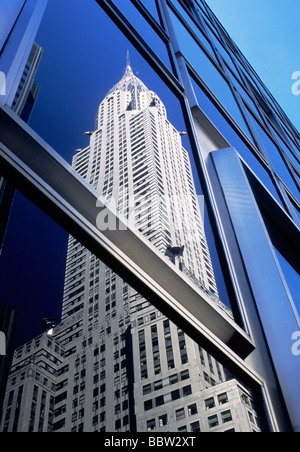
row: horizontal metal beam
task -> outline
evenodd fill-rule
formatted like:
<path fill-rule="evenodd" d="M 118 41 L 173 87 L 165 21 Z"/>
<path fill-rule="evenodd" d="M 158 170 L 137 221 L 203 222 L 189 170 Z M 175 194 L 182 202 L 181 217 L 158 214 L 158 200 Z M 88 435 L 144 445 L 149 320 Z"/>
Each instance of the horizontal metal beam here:
<path fill-rule="evenodd" d="M 60 156 L 9 109 L 4 107 L 0 111 L 0 161 L 1 173 L 36 204 L 99 258 L 194 339 L 203 345 L 238 377 L 246 379 L 249 384 L 255 382 L 261 385 L 262 379 L 242 361 L 254 350 L 254 345 L 246 334 L 208 295 L 195 285 L 137 231 L 127 225 L 125 220 L 108 204 L 104 207 L 107 213 L 116 223 L 116 229 L 99 230 L 96 225 L 96 219 L 100 212 L 99 199 L 105 204 L 105 200 L 99 197 L 98 193 L 65 162 Z"/>

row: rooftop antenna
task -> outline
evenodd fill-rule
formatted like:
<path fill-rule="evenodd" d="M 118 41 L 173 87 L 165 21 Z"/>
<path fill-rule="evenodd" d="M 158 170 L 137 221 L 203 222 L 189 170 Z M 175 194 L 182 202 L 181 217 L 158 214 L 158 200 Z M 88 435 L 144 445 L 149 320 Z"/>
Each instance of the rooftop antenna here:
<path fill-rule="evenodd" d="M 132 70 L 130 56 L 129 50 L 127 50 L 126 66 L 126 71 L 125 73 L 127 74 L 131 72 L 132 72 Z"/>
<path fill-rule="evenodd" d="M 127 51 L 127 66 L 130 66 L 131 68 L 130 54 L 128 49 Z"/>

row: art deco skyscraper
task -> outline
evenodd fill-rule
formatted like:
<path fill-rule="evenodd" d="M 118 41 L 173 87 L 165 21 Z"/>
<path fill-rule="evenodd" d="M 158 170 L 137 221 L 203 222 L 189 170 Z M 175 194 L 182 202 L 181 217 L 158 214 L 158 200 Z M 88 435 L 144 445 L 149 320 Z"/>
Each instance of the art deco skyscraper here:
<path fill-rule="evenodd" d="M 54 394 L 52 386 L 51 412 L 46 419 L 53 419 L 51 431 L 139 431 L 260 431 L 257 416 L 250 392 L 234 379 L 215 359 L 99 260 L 77 240 L 69 236 L 62 316 L 62 322 L 56 327 L 52 341 L 59 345 L 62 355 L 56 359 L 57 368 Z M 230 311 L 218 300 L 218 293 L 196 192 L 188 153 L 182 146 L 181 135 L 168 120 L 166 109 L 160 98 L 134 74 L 128 57 L 124 75 L 105 97 L 98 109 L 95 131 L 89 132 L 90 142 L 88 147 L 77 152 L 73 160 L 73 168 L 127 219 L 129 227 L 135 227 L 161 252 L 166 255 L 195 283 L 230 315 Z M 23 353 L 34 353 L 34 347 L 19 350 L 14 365 L 20 371 L 20 364 L 25 362 Z M 96 220 L 98 228 L 113 227 L 102 211 Z M 31 429 L 35 425 L 31 406 Z M 35 397 L 38 398 L 38 387 L 35 382 Z M 10 424 L 6 418 L 7 431 Z"/>
<path fill-rule="evenodd" d="M 187 151 L 183 149 L 180 134 L 168 120 L 165 107 L 157 95 L 151 91 L 134 75 L 128 59 L 126 70 L 121 80 L 110 91 L 100 105 L 96 121 L 96 131 L 91 134 L 89 147 L 77 153 L 73 161 L 73 167 L 102 195 L 115 204 L 117 208 L 128 220 L 131 225 L 140 231 L 161 251 L 165 252 L 168 246 L 184 247 L 182 261 L 185 267 L 213 293 L 217 294 L 217 290 L 206 241 L 202 219 L 194 186 L 191 167 Z M 105 227 L 98 218 L 99 228 Z"/>

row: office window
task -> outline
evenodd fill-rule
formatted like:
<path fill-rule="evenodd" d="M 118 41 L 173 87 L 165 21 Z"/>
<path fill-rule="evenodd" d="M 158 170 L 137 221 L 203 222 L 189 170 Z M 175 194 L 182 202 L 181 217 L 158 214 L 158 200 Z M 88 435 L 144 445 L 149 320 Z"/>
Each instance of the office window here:
<path fill-rule="evenodd" d="M 225 423 L 232 421 L 232 417 L 231 412 L 232 411 L 228 410 L 221 413 L 222 422 Z"/>
<path fill-rule="evenodd" d="M 186 8 L 181 5 L 185 5 L 191 12 L 195 10 L 192 7 L 192 1 L 188 0 L 184 1 L 184 0 L 169 0 L 165 2 L 169 5 L 170 11 L 172 8 L 170 4 L 179 9 L 185 20 L 194 33 L 197 33 L 202 43 L 203 41 L 203 46 L 201 46 L 200 42 L 191 35 L 189 37 L 187 29 L 172 12 L 172 19 L 175 26 L 175 32 L 178 32 L 178 39 L 181 41 L 180 44 L 182 46 L 183 52 L 190 63 L 199 73 L 199 80 L 195 75 L 195 80 L 197 80 L 197 87 L 196 94 L 198 98 L 199 105 L 205 112 L 220 131 L 228 140 L 228 141 L 234 145 L 237 150 L 256 173 L 264 182 L 268 188 L 272 187 L 272 194 L 276 191 L 272 182 L 266 169 L 266 165 L 262 165 L 263 160 L 259 151 L 247 144 L 246 140 L 243 141 L 236 133 L 235 129 L 232 129 L 231 124 L 229 124 L 226 118 L 226 113 L 221 112 L 222 108 L 221 104 L 224 104 L 224 108 L 231 114 L 233 118 L 240 126 L 245 133 L 248 133 L 248 137 L 250 138 L 247 128 L 244 123 L 237 104 L 232 93 L 227 80 L 217 63 L 213 54 L 211 44 L 209 43 L 208 36 L 205 38 L 205 31 L 200 24 L 197 26 L 195 20 L 187 13 Z M 105 38 L 106 31 L 109 36 L 111 31 L 115 34 L 114 39 L 109 42 L 113 45 L 111 51 L 116 50 L 114 47 L 115 43 L 118 45 L 118 52 L 123 52 L 123 47 L 125 48 L 124 55 L 124 59 L 125 61 L 126 48 L 128 43 L 122 32 L 118 30 L 114 23 L 114 20 L 107 20 L 107 16 L 103 12 L 101 8 L 101 4 L 106 6 L 106 3 L 111 5 L 116 4 L 131 22 L 132 28 L 142 35 L 149 46 L 153 44 L 153 53 L 159 57 L 170 70 L 174 69 L 170 63 L 169 58 L 174 57 L 171 51 L 168 55 L 166 41 L 163 36 L 162 31 L 159 36 L 155 35 L 155 30 L 159 30 L 160 18 L 157 9 L 158 5 L 162 3 L 156 0 L 137 0 L 139 1 L 131 0 L 114 0 L 107 2 L 98 2 L 100 5 L 96 5 L 97 2 L 86 2 L 88 4 L 92 5 L 92 3 L 95 5 L 95 9 L 91 12 L 98 11 L 100 20 L 97 23 L 95 14 L 95 22 L 87 20 L 85 22 L 91 24 L 86 30 L 82 31 L 82 27 L 77 27 L 78 33 L 74 34 L 74 39 L 77 40 L 77 35 L 83 32 L 87 39 L 91 39 L 91 45 L 86 46 L 86 52 L 85 62 L 87 66 L 84 71 L 86 74 L 93 73 L 93 76 L 91 80 L 91 87 L 87 86 L 92 92 L 94 88 L 92 85 L 96 79 L 95 88 L 99 89 L 97 80 L 100 81 L 99 72 L 104 77 L 106 72 L 112 74 L 112 69 L 110 66 L 110 59 L 104 55 L 96 60 L 90 57 L 95 55 L 93 45 L 100 45 L 98 44 L 104 40 L 100 38 Z M 103 104 L 101 109 L 98 113 L 97 123 L 100 127 L 100 121 L 102 121 L 101 127 L 103 127 L 103 129 L 97 138 L 93 136 L 91 140 L 97 139 L 99 145 L 95 147 L 95 154 L 92 161 L 90 161 L 88 167 L 88 155 L 91 149 L 89 148 L 76 154 L 76 161 L 77 169 L 81 171 L 88 180 L 93 183 L 96 189 L 96 182 L 102 178 L 102 182 L 104 182 L 104 172 L 106 169 L 106 175 L 104 188 L 106 192 L 110 190 L 108 193 L 112 194 L 112 190 L 117 181 L 113 176 L 118 167 L 120 171 L 119 172 L 120 182 L 122 182 L 122 187 L 116 187 L 121 188 L 122 192 L 120 204 L 124 213 L 126 213 L 128 199 L 128 190 L 125 189 L 125 182 L 128 189 L 128 175 L 126 172 L 126 168 L 127 152 L 129 158 L 129 142 L 125 138 L 127 134 L 126 131 L 128 124 L 127 122 L 125 128 L 125 114 L 123 115 L 119 125 L 120 125 L 120 132 L 117 140 L 114 139 L 113 122 L 114 114 L 118 113 L 119 114 L 122 107 L 120 99 L 121 97 L 120 93 L 113 96 L 108 96 L 105 102 L 105 109 Z M 189 126 L 194 124 L 189 124 L 189 120 L 193 119 L 188 108 L 187 104 L 184 103 L 184 98 L 181 94 L 179 85 L 176 84 L 170 73 L 164 73 L 165 67 L 158 68 L 155 64 L 156 59 L 154 58 L 153 64 L 149 64 L 148 71 L 145 68 L 151 59 L 151 53 L 148 55 L 136 41 L 131 37 L 129 46 L 133 48 L 132 58 L 133 68 L 135 73 L 139 72 L 145 74 L 145 82 L 149 88 L 155 90 L 158 86 L 164 96 L 166 94 L 167 101 L 166 105 L 169 119 L 172 124 L 174 117 L 180 125 L 188 126 L 187 130 L 193 143 L 196 137 L 190 131 L 195 129 Z M 144 330 L 139 338 L 140 363 L 141 369 L 141 375 L 136 375 L 140 381 L 149 377 L 153 377 L 153 367 L 156 374 L 160 372 L 160 360 L 165 367 L 168 365 L 169 369 L 174 368 L 176 364 L 180 364 L 180 357 L 182 364 L 187 363 L 188 357 L 185 352 L 186 346 L 183 333 L 179 335 L 179 339 L 180 355 L 178 355 L 178 343 L 176 335 L 176 331 L 173 324 L 171 326 L 168 320 L 164 323 L 165 331 L 165 347 L 164 345 L 164 341 L 159 345 L 163 345 L 162 349 L 158 350 L 157 332 L 154 327 L 152 331 L 153 334 L 152 339 L 152 345 L 153 349 L 151 350 L 151 340 L 149 340 L 149 336 L 150 328 L 147 327 L 147 338 L 146 336 Z M 104 284 L 104 291 L 107 287 L 107 293 L 106 302 L 98 307 L 103 311 L 105 310 L 105 306 L 107 306 L 107 317 L 105 317 L 105 312 L 103 316 L 103 321 L 107 320 L 107 325 L 102 325 L 102 329 L 98 338 L 104 339 L 105 335 L 111 333 L 112 331 L 113 337 L 116 333 L 114 328 L 118 326 L 123 329 L 125 327 L 126 317 L 123 319 L 119 318 L 115 321 L 112 321 L 112 317 L 120 314 L 119 310 L 117 311 L 113 310 L 114 306 L 118 306 L 118 289 L 114 295 L 112 291 L 119 288 L 121 293 L 121 286 L 115 285 L 113 283 L 112 271 L 106 271 L 107 277 L 106 286 L 105 283 L 105 279 L 100 279 L 100 287 L 99 294 L 101 289 L 101 284 Z M 141 169 L 140 165 L 145 166 L 144 156 L 147 150 L 146 145 L 145 137 L 141 131 L 141 130 L 144 125 L 143 121 L 146 119 L 141 115 L 137 115 L 132 111 L 129 113 L 135 118 L 129 126 L 132 127 L 131 133 L 131 137 L 133 141 L 133 146 L 135 154 L 135 162 L 132 162 L 133 169 L 135 172 L 135 177 L 141 179 L 134 182 L 141 182 L 140 190 L 144 190 L 147 188 L 143 184 L 147 183 L 149 178 L 149 174 L 144 173 L 145 168 Z M 89 312 L 90 317 L 87 317 L 90 323 L 90 328 L 97 325 L 92 324 L 95 315 L 96 317 L 97 305 L 92 304 L 96 301 L 96 296 L 95 292 L 99 283 L 95 278 L 95 268 L 92 269 L 92 265 L 96 266 L 96 260 L 95 256 L 90 259 L 89 252 L 85 252 L 82 245 L 79 245 L 76 250 L 74 249 L 74 255 L 68 258 L 73 259 L 74 267 L 72 271 L 77 272 L 81 268 L 85 269 L 86 273 L 90 270 L 91 279 L 90 292 L 87 298 L 87 302 L 89 301 L 91 308 Z M 151 139 L 153 148 L 151 152 L 155 155 L 155 160 L 153 160 L 153 167 L 157 173 L 157 179 L 158 187 L 161 187 L 162 173 L 164 169 L 166 170 L 166 177 L 169 188 L 174 182 L 170 175 L 171 171 L 175 169 L 176 173 L 174 176 L 174 180 L 179 182 L 181 177 L 182 170 L 184 170 L 184 166 L 178 168 L 177 154 L 181 154 L 181 150 L 179 144 L 178 147 L 177 152 L 171 153 L 170 158 L 170 163 L 169 168 L 165 168 L 161 164 L 162 172 L 159 171 L 159 158 L 157 155 L 159 150 L 161 156 L 168 153 L 167 146 L 162 145 L 158 150 L 158 137 L 162 131 L 156 130 Z M 78 297 L 79 289 L 77 288 L 85 278 L 83 271 L 81 274 L 77 273 L 75 274 L 70 271 L 68 277 L 68 284 L 70 300 L 68 303 L 68 308 L 64 308 L 64 321 L 72 314 L 74 314 L 80 310 L 85 309 L 83 305 L 84 304 L 79 305 L 80 300 L 83 303 L 83 296 Z M 72 115 L 72 121 L 69 122 L 73 124 L 73 114 L 74 116 L 74 124 L 80 122 L 80 116 L 76 118 L 75 117 L 78 113 L 78 109 L 70 107 L 69 105 L 64 105 L 64 98 L 61 94 L 65 94 L 65 98 L 71 98 L 72 93 L 68 91 L 73 84 L 58 80 L 56 86 L 55 109 L 61 113 L 61 116 L 70 117 L 63 113 L 67 112 Z M 209 362 L 206 352 L 201 350 L 201 357 L 202 365 L 209 365 L 210 375 L 215 369 L 215 378 L 217 381 L 213 380 L 208 374 L 203 374 L 203 370 L 201 370 L 201 389 L 204 389 L 211 385 L 217 385 L 222 378 L 222 371 L 226 377 L 226 372 L 223 371 L 223 366 L 217 377 L 215 360 Z M 193 416 L 197 414 L 197 404 L 193 403 L 196 399 L 200 410 L 200 403 L 202 404 L 201 409 L 204 409 L 203 399 L 198 401 L 198 392 L 200 388 L 193 386 L 196 390 L 193 398 L 184 400 L 187 409 L 184 413 L 188 416 Z M 207 399 L 205 404 L 207 410 L 212 410 L 206 412 L 207 416 L 216 412 L 211 408 L 215 408 L 215 404 L 222 406 L 228 402 L 228 397 L 226 393 L 217 395 L 215 398 Z M 164 385 L 168 385 L 168 376 L 170 385 L 174 385 L 175 384 L 178 389 L 179 382 L 189 378 L 189 372 L 188 370 L 180 372 L 169 377 L 169 375 L 163 376 Z M 122 390 L 122 395 L 127 394 L 128 389 L 118 385 L 123 382 L 124 385 L 127 380 L 127 376 L 124 372 L 122 376 L 116 376 L 115 383 L 117 386 L 114 393 L 116 402 L 123 402 L 120 399 Z M 235 71 L 235 76 L 237 74 L 231 60 L 232 57 L 219 42 L 217 36 L 216 29 L 215 27 L 213 39 L 215 39 L 215 44 L 218 45 L 218 48 L 226 62 L 230 67 L 232 71 Z M 175 391 L 172 391 L 171 396 L 171 400 L 181 400 L 180 397 L 189 396 L 192 392 L 192 388 L 190 385 L 183 388 L 181 387 L 186 383 L 180 383 L 180 388 Z M 146 411 L 150 410 L 154 406 L 162 406 L 167 398 L 163 396 L 156 397 L 152 394 L 153 400 L 144 401 L 140 402 L 145 404 L 144 407 Z M 142 383 L 144 396 L 151 393 L 153 391 L 157 391 L 161 389 L 163 385 L 161 380 L 156 382 L 152 378 L 152 383 L 145 386 L 145 379 Z M 131 351 L 129 346 L 128 352 L 127 361 L 123 360 L 122 363 L 119 359 L 119 352 L 112 354 L 111 358 L 117 359 L 114 369 L 116 373 L 120 371 L 118 361 L 121 365 L 121 369 L 124 370 L 130 363 L 130 355 Z M 82 355 L 83 351 L 80 351 L 81 343 L 85 347 L 92 344 L 91 343 L 88 335 L 83 342 L 79 342 L 71 349 L 67 347 L 69 356 L 76 353 Z M 104 368 L 105 364 L 105 360 L 97 362 L 94 368 L 95 372 L 94 380 L 89 381 L 96 386 L 98 383 L 99 377 L 104 380 L 106 376 L 104 372 L 98 375 L 99 370 L 99 366 Z M 157 420 L 159 421 L 159 426 L 167 425 L 168 420 L 167 415 L 163 415 L 155 420 L 153 419 L 148 421 L 147 426 L 150 430 L 155 429 Z M 152 23 L 153 27 L 149 22 L 152 20 L 148 17 L 148 20 L 145 19 L 145 15 L 142 14 L 135 5 L 139 5 L 141 9 L 143 7 L 149 10 L 151 15 L 153 16 L 157 23 L 156 25 Z M 188 428 L 194 431 L 200 431 L 200 425 L 198 421 L 191 424 L 192 419 L 188 418 L 189 423 Z M 80 376 L 79 372 L 76 376 L 76 380 L 77 386 L 75 386 L 75 392 L 77 393 L 85 388 L 83 382 L 80 387 Z M 195 257 L 199 260 L 195 265 L 198 269 L 200 275 L 202 269 L 202 277 L 204 278 L 205 267 L 200 265 L 201 258 L 200 254 Z M 149 322 L 149 312 L 146 316 L 138 318 L 138 326 L 141 327 L 145 323 Z M 225 411 L 222 414 L 222 422 L 228 422 L 232 414 Z M 76 80 L 75 81 L 77 86 L 85 86 L 81 83 L 80 74 L 78 79 L 77 75 L 83 72 L 81 71 L 77 71 L 75 75 Z M 245 87 L 243 87 L 243 93 L 252 106 L 256 107 L 254 103 L 250 101 L 250 96 L 246 92 Z M 98 153 L 101 149 L 105 161 L 96 159 L 96 150 Z M 93 407 L 94 415 L 99 407 L 99 401 L 95 399 Z M 186 258 L 186 264 L 191 270 L 193 267 L 192 259 Z M 152 215 L 151 224 L 147 227 L 155 227 L 156 216 Z M 68 144 L 60 142 L 60 149 L 69 149 Z M 201 192 L 200 184 L 202 183 L 202 177 L 200 183 L 197 178 L 196 182 L 198 193 Z M 76 398 L 76 404 L 74 403 L 73 409 L 80 409 L 80 403 Z M 101 35 L 101 22 L 104 26 L 103 20 L 105 20 L 105 33 Z M 161 102 L 154 96 L 152 106 L 157 105 Z M 213 271 L 208 265 L 206 268 L 211 272 L 207 273 L 213 280 Z M 93 393 L 96 398 L 99 395 L 99 388 L 97 387 Z M 59 125 L 58 131 L 62 128 L 59 115 L 56 119 Z M 82 117 L 84 118 L 88 117 L 86 110 L 82 110 Z M 142 303 L 138 309 L 142 310 L 146 307 L 147 303 Z M 156 313 L 152 313 L 150 316 L 150 321 L 155 320 Z M 91 67 L 89 61 L 93 61 L 92 66 L 95 66 L 95 72 L 91 72 Z M 141 100 L 141 104 L 146 107 L 146 96 Z M 162 248 L 167 240 L 165 237 L 160 242 Z M 168 134 L 175 134 L 171 126 L 168 130 Z M 186 147 L 186 140 L 190 137 L 186 137 L 182 139 L 184 147 Z M 167 218 L 162 215 L 161 224 L 164 224 Z M 175 105 L 174 99 L 170 101 L 171 97 L 176 99 L 177 108 L 173 108 L 174 103 Z M 69 338 L 71 342 L 77 340 L 75 335 Z M 83 14 L 91 6 L 87 6 L 82 9 Z M 118 342 L 118 337 L 116 337 L 113 342 L 116 346 Z M 120 405 L 115 406 L 118 414 L 120 411 Z M 160 105 L 158 114 L 162 114 L 162 105 Z M 97 356 L 99 352 L 98 346 L 95 350 L 95 356 Z M 213 416 L 210 419 L 210 425 L 214 425 Z M 127 99 L 128 105 L 130 101 L 130 95 L 126 95 Z M 66 130 L 66 134 L 62 135 L 69 136 L 71 131 Z M 137 345 L 134 337 L 132 345 L 134 347 Z M 148 231 L 148 238 L 155 231 Z M 181 426 L 182 431 L 186 431 L 187 427 L 185 426 Z M 213 210 L 210 205 L 210 213 L 213 217 Z M 149 125 L 153 120 L 149 114 Z M 107 130 L 105 120 L 109 118 Z M 153 236 L 153 239 L 157 241 L 161 238 Z M 72 43 L 70 49 L 71 51 L 76 42 Z M 257 382 L 252 386 L 257 390 Z M 230 297 L 234 292 L 233 290 L 229 291 Z M 192 151 L 189 144 L 188 146 L 188 152 Z M 222 244 L 220 239 L 219 248 L 221 250 Z M 167 355 L 167 363 L 164 362 L 166 353 Z M 207 84 L 208 90 L 206 90 L 203 84 Z M 230 281 L 230 275 L 227 275 L 227 281 Z M 110 23 L 110 28 L 106 28 L 107 23 Z M 105 386 L 102 386 L 101 392 L 105 390 Z M 128 287 L 128 298 L 131 293 Z M 154 393 L 158 396 L 162 391 Z M 208 235 L 213 236 L 217 229 L 216 227 L 213 234 Z M 99 174 L 96 173 L 99 168 L 101 170 Z M 221 409 L 228 408 L 228 404 L 226 407 L 218 408 Z M 150 361 L 147 362 L 147 358 L 149 355 Z M 88 19 L 88 16 L 84 16 L 82 18 Z M 102 134 L 105 135 L 105 139 L 101 137 Z M 63 140 L 64 138 L 61 134 L 60 139 Z M 193 70 L 188 65 L 188 70 Z M 194 156 L 196 153 L 193 145 Z M 125 97 L 124 99 L 124 104 L 126 109 Z M 86 253 L 86 256 L 82 256 L 82 253 Z M 224 259 L 224 267 L 227 265 Z M 131 307 L 135 309 L 135 303 Z M 273 149 L 268 144 L 271 150 L 273 153 Z M 96 335 L 93 340 L 97 341 Z M 228 365 L 230 360 L 225 361 Z M 58 99 L 60 104 L 56 105 Z M 75 240 L 73 239 L 73 245 L 75 245 Z M 174 387 L 169 389 L 167 391 L 171 391 Z M 205 9 L 204 2 L 203 4 L 203 10 Z M 207 91 L 211 90 L 212 95 Z M 65 125 L 68 127 L 68 120 Z M 153 350 L 152 359 L 151 357 L 151 352 Z M 150 67 L 150 66 L 154 67 L 155 71 Z M 168 230 L 164 232 L 168 235 Z M 129 301 L 127 307 L 129 311 Z M 122 304 L 122 309 L 126 307 Z M 131 317 L 127 317 L 128 322 Z M 138 353 L 138 349 L 133 351 Z M 246 379 L 249 384 L 250 379 Z M 218 418 L 216 416 L 216 422 L 218 422 Z M 101 81 L 100 86 L 104 85 Z M 184 117 L 186 122 L 181 119 Z M 186 130 L 181 128 L 177 130 Z M 214 242 L 214 236 L 211 241 Z M 126 300 L 124 295 L 124 297 L 122 301 Z M 219 392 L 216 386 L 215 390 Z M 198 3 L 195 1 L 194 6 Z M 210 27 L 212 32 L 213 26 Z M 102 149 L 105 144 L 106 148 Z M 143 216 L 138 219 L 142 220 Z M 185 244 L 186 249 L 189 247 Z M 100 317 L 99 315 L 99 322 L 101 322 Z M 207 381 L 206 385 L 203 380 Z M 63 60 L 60 64 L 64 64 Z M 181 103 L 182 109 L 179 107 Z M 280 164 L 280 160 L 276 163 Z M 171 336 L 172 330 L 174 334 Z M 191 354 L 188 358 L 192 358 Z M 200 365 L 200 360 L 198 355 L 199 363 Z M 164 412 L 161 408 L 160 412 Z M 114 428 L 114 420 L 112 426 Z M 76 123 L 75 119 L 79 120 Z M 91 354 L 94 352 L 91 349 Z M 90 363 L 92 368 L 93 363 Z M 128 376 L 130 379 L 131 373 Z M 225 383 L 222 390 L 225 388 Z M 212 57 L 210 59 L 209 53 Z M 220 102 L 218 105 L 218 98 Z M 207 198 L 208 204 L 210 202 Z M 168 238 L 171 236 L 170 232 Z M 145 64 L 146 59 L 148 62 Z M 94 26 L 94 30 L 92 30 L 93 26 Z M 140 50 L 140 53 L 136 50 Z M 46 86 L 45 82 L 43 86 Z M 215 94 L 216 98 L 213 98 Z M 101 142 L 102 138 L 104 142 Z M 179 238 L 179 235 L 175 238 Z M 200 242 L 198 246 L 201 246 Z M 237 288 L 238 286 L 238 280 L 237 282 Z M 111 297 L 115 295 L 115 298 Z M 147 374 L 149 369 L 149 375 Z M 158 375 L 156 378 L 160 378 Z M 258 394 L 258 391 L 254 392 Z M 94 419 L 96 421 L 96 415 Z M 193 113 L 196 109 L 191 112 Z M 176 181 L 174 185 L 176 186 Z M 164 357 L 164 359 L 159 360 Z M 63 92 L 66 90 L 66 93 Z M 114 42 L 115 38 L 116 42 Z M 203 83 L 202 85 L 201 79 Z M 183 110 L 184 115 L 182 113 Z M 54 117 L 55 122 L 55 114 Z"/>
<path fill-rule="evenodd" d="M 123 426 L 127 426 L 129 423 L 129 416 L 127 415 L 123 417 Z"/>
<path fill-rule="evenodd" d="M 180 375 L 182 381 L 183 381 L 190 378 L 189 372 L 188 368 L 187 370 L 181 372 Z"/>
<path fill-rule="evenodd" d="M 188 407 L 188 412 L 189 416 L 192 416 L 198 413 L 197 406 L 196 402 L 195 404 L 193 404 L 189 406 Z"/>
<path fill-rule="evenodd" d="M 162 395 L 160 396 L 155 398 L 155 403 L 156 407 L 160 406 L 164 404 L 164 396 Z"/>
<path fill-rule="evenodd" d="M 92 423 L 93 427 L 98 424 L 98 415 L 97 415 L 93 417 L 93 422 Z"/>
<path fill-rule="evenodd" d="M 212 417 L 211 415 L 208 419 L 209 428 L 213 428 L 219 425 L 219 423 L 217 415 L 213 415 Z"/>
<path fill-rule="evenodd" d="M 181 420 L 185 418 L 185 412 L 184 408 L 180 408 L 182 409 L 176 410 L 176 421 L 177 421 Z"/>
<path fill-rule="evenodd" d="M 179 389 L 171 392 L 171 397 L 173 401 L 179 399 L 180 397 L 180 393 Z"/>
<path fill-rule="evenodd" d="M 223 394 L 218 395 L 218 399 L 219 405 L 220 405 L 224 404 L 228 402 L 228 398 L 227 393 L 223 393 Z"/>
<path fill-rule="evenodd" d="M 201 432 L 200 426 L 200 422 L 198 421 L 191 423 L 190 426 L 192 432 Z"/>
<path fill-rule="evenodd" d="M 157 380 L 159 381 L 154 382 L 154 389 L 155 391 L 159 390 L 163 387 L 163 383 L 162 380 Z"/>
<path fill-rule="evenodd" d="M 156 422 L 155 419 L 150 419 L 152 420 L 147 421 L 147 431 L 151 431 L 155 430 L 156 426 Z"/>
<path fill-rule="evenodd" d="M 254 417 L 252 413 L 248 411 L 248 415 L 250 420 L 254 425 L 255 423 Z"/>
<path fill-rule="evenodd" d="M 201 44 L 202 43 L 209 52 L 212 56 L 213 55 L 213 51 L 210 43 L 206 37 L 203 30 L 202 25 L 198 20 L 197 25 L 195 23 L 185 11 L 178 1 L 179 0 L 173 0 L 173 4 L 175 5 L 177 10 L 180 14 L 189 27 L 190 27 L 197 37 L 198 36 L 200 35 Z"/>
<path fill-rule="evenodd" d="M 205 405 L 206 409 L 211 409 L 215 407 L 215 401 L 213 397 L 205 400 Z"/>
<path fill-rule="evenodd" d="M 192 389 L 191 385 L 189 385 L 182 388 L 183 397 L 185 397 L 192 394 Z"/>
<path fill-rule="evenodd" d="M 300 313 L 300 294 L 299 290 L 300 284 L 300 276 L 296 269 L 291 265 L 285 257 L 278 251 L 275 246 L 274 249 L 284 276 L 289 286 L 291 294 L 295 303 L 298 313 Z"/>
<path fill-rule="evenodd" d="M 152 392 L 151 384 L 150 384 L 143 386 L 143 395 L 146 395 Z"/>
<path fill-rule="evenodd" d="M 147 400 L 149 401 L 145 401 L 144 404 L 144 410 L 147 411 L 152 409 L 153 407 L 153 401 L 151 400 Z"/>
<path fill-rule="evenodd" d="M 163 415 L 158 418 L 159 420 L 159 427 L 162 427 L 168 424 L 168 416 L 169 415 L 165 414 Z"/>
<path fill-rule="evenodd" d="M 169 377 L 169 381 L 170 385 L 171 385 L 175 384 L 179 381 L 178 376 L 179 375 L 175 374 Z"/>
<path fill-rule="evenodd" d="M 143 2 L 143 4 L 147 9 L 148 11 L 159 24 L 160 24 L 160 18 L 158 14 L 157 7 L 155 0 L 147 0 Z"/>

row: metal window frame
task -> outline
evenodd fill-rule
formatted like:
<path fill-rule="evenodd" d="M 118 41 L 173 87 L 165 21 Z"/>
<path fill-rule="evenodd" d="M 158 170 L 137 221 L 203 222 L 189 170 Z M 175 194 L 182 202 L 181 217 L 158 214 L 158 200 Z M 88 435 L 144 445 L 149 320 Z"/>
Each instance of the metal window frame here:
<path fill-rule="evenodd" d="M 223 74 L 221 74 L 231 90 L 234 98 L 241 113 L 246 119 L 246 123 L 250 132 L 254 139 L 254 141 L 268 163 L 268 170 L 273 183 L 282 199 L 283 202 L 292 219 L 298 224 L 300 224 L 291 204 L 294 202 L 294 196 L 282 181 L 276 175 L 273 165 L 272 160 L 268 154 L 262 142 L 256 129 L 253 125 L 251 116 L 242 99 L 238 89 L 236 89 L 235 82 L 228 70 L 224 64 L 222 56 L 218 56 L 218 52 L 213 42 L 207 33 L 207 37 L 217 58 L 220 67 L 218 67 L 199 40 L 184 19 L 172 4 L 170 0 L 166 0 L 169 6 L 175 14 L 190 35 L 196 42 L 201 49 L 215 66 L 217 70 L 223 69 Z M 272 125 L 269 130 L 266 124 L 266 116 L 264 110 L 258 102 L 256 102 L 261 118 L 258 119 L 263 130 L 274 142 L 273 129 Z M 278 152 L 291 176 L 296 186 L 299 185 L 292 167 L 289 163 L 284 153 L 280 148 L 277 143 L 274 144 L 278 147 Z M 213 98 L 215 97 L 207 86 L 203 88 L 210 93 L 210 96 L 215 104 L 220 104 Z M 224 31 L 222 26 L 212 13 L 213 20 L 215 20 L 219 29 Z M 256 78 L 263 86 L 266 92 L 272 97 L 268 90 L 262 83 L 256 73 Z M 237 131 L 243 137 L 244 141 L 248 139 L 242 130 Z M 220 35 L 226 49 L 228 45 L 221 33 Z M 186 65 L 190 66 L 190 70 L 196 72 L 192 67 L 191 62 L 186 61 Z M 234 122 L 229 113 L 225 109 L 225 114 L 230 120 Z M 197 76 L 202 86 L 206 84 Z M 185 6 L 187 12 L 192 20 L 193 18 Z M 250 86 L 245 81 L 248 92 Z M 253 96 L 253 90 L 250 90 L 250 97 Z M 217 106 L 223 110 L 222 104 Z M 234 127 L 240 129 L 239 125 L 234 125 Z M 179 0 L 181 4 L 183 0 Z M 264 95 L 260 93 L 262 97 Z"/>
<path fill-rule="evenodd" d="M 146 42 L 139 34 L 113 2 L 112 0 L 95 0 L 122 32 L 126 38 L 130 40 L 137 50 L 143 55 L 145 59 L 153 68 L 160 77 L 169 87 L 178 98 L 182 97 L 184 90 L 183 86 L 160 59 Z M 171 59 L 170 62 L 172 64 Z"/>

